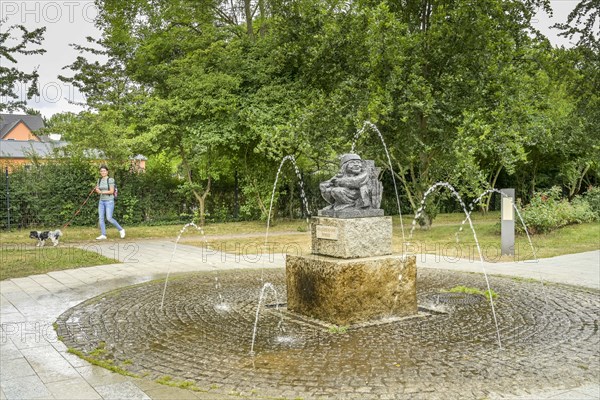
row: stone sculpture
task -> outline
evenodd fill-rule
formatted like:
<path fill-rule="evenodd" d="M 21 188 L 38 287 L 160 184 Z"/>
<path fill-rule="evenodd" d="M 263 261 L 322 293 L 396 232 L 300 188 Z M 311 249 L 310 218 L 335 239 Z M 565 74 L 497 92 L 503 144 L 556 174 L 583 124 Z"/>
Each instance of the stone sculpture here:
<path fill-rule="evenodd" d="M 312 254 L 300 255 L 286 255 L 287 310 L 318 320 L 339 325 L 356 324 L 388 318 L 401 318 L 417 314 L 416 289 L 416 258 L 392 254 L 392 218 L 384 215 L 383 209 L 379 209 L 382 197 L 382 185 L 378 178 L 380 169 L 375 167 L 373 160 L 363 160 L 356 154 L 343 154 L 340 159 L 340 171 L 336 176 L 320 184 L 321 195 L 330 204 L 311 219 Z"/>
<path fill-rule="evenodd" d="M 322 196 L 330 205 L 319 211 L 318 216 L 324 216 L 342 218 L 349 218 L 383 216 L 383 210 L 379 209 L 382 196 L 382 185 L 378 178 L 380 169 L 375 167 L 373 160 L 363 160 L 356 154 L 343 154 L 340 159 L 340 172 L 332 178 L 319 184 Z"/>

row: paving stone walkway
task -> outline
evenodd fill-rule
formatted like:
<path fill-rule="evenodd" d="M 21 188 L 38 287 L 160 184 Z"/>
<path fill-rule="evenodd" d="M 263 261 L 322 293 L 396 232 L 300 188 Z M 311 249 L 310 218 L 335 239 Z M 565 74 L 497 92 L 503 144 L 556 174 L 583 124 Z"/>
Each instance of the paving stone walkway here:
<path fill-rule="evenodd" d="M 174 253 L 174 243 L 167 241 L 108 241 L 83 245 L 88 249 L 119 259 L 123 263 L 61 271 L 8 280 L 0 281 L 0 399 L 199 399 L 216 398 L 211 394 L 190 391 L 163 385 L 147 380 L 127 377 L 90 364 L 67 352 L 66 346 L 57 338 L 53 325 L 59 315 L 75 305 L 107 291 L 165 277 L 170 274 L 240 268 L 280 268 L 284 266 L 284 256 L 226 255 L 218 252 L 180 244 Z M 485 265 L 486 272 L 493 274 L 505 274 L 554 282 L 560 282 L 597 289 L 600 285 L 600 250 L 574 255 L 545 259 L 528 265 L 508 264 Z M 561 387 L 558 381 L 555 388 L 547 391 L 523 394 L 519 399 L 600 399 L 600 385 L 591 382 L 575 387 Z M 423 267 L 481 272 L 481 264 L 476 262 L 436 259 L 427 255 L 416 261 Z M 511 398 L 499 393 L 493 393 L 492 398 Z M 217 398 L 227 398 L 223 393 Z"/>

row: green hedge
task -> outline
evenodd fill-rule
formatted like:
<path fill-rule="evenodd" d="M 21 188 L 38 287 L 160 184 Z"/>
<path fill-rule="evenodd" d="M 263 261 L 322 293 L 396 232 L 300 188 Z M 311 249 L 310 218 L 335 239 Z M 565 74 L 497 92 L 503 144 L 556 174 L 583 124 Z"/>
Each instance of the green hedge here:
<path fill-rule="evenodd" d="M 70 220 L 96 184 L 99 178 L 98 163 L 82 158 L 71 157 L 42 163 L 33 160 L 28 168 L 16 168 L 9 176 L 10 219 L 12 228 L 59 228 Z M 128 225 L 158 225 L 187 223 L 193 219 L 198 220 L 196 200 L 182 188 L 183 180 L 173 173 L 170 161 L 157 158 L 147 163 L 145 172 L 140 173 L 110 165 L 110 176 L 115 178 L 119 190 L 114 215 L 119 222 Z M 238 217 L 234 219 L 235 198 L 235 176 L 223 176 L 213 181 L 206 205 L 206 222 L 223 222 L 235 220 L 255 220 L 262 217 L 261 209 L 256 205 L 256 196 L 247 194 L 243 187 L 246 182 L 240 176 L 238 201 L 240 209 Z M 303 217 L 304 213 L 295 176 L 290 172 L 291 179 L 280 181 L 278 185 L 278 200 L 274 206 L 274 214 L 285 217 Z M 97 226 L 97 195 L 93 194 L 72 222 L 74 226 Z M 323 206 L 317 183 L 310 181 L 305 187 L 311 208 L 315 210 Z M 2 190 L 0 197 L 0 229 L 7 229 L 6 190 Z M 264 192 L 270 196 L 273 184 L 267 178 L 264 182 Z"/>
<path fill-rule="evenodd" d="M 8 190 L 11 227 L 18 228 L 34 227 L 59 228 L 70 220 L 81 206 L 97 183 L 99 177 L 98 166 L 88 160 L 72 158 L 41 163 L 34 163 L 30 166 L 15 169 L 8 177 Z M 114 218 L 126 224 L 162 224 L 172 222 L 180 222 L 181 214 L 187 215 L 183 204 L 192 204 L 178 195 L 177 188 L 181 182 L 178 178 L 172 176 L 168 167 L 163 165 L 150 165 L 145 173 L 134 172 L 126 169 L 111 169 L 110 176 L 114 177 L 120 190 L 116 202 Z M 94 192 L 73 220 L 71 225 L 92 226 L 97 224 L 97 209 L 98 197 Z M 6 181 L 1 197 L 0 218 L 0 227 L 5 229 L 8 223 L 7 214 L 7 198 Z"/>
<path fill-rule="evenodd" d="M 41 164 L 35 163 L 27 167 L 15 169 L 8 177 L 8 190 L 11 226 L 18 227 L 40 226 L 49 227 L 57 227 L 67 222 L 77 210 L 91 190 L 96 172 L 91 164 L 82 160 L 73 159 L 68 163 L 57 161 Z M 95 211 L 89 206 L 83 208 L 77 218 L 78 224 L 89 224 L 96 220 Z M 2 227 L 7 227 L 7 194 L 5 189 L 2 198 L 2 206 L 0 214 Z"/>

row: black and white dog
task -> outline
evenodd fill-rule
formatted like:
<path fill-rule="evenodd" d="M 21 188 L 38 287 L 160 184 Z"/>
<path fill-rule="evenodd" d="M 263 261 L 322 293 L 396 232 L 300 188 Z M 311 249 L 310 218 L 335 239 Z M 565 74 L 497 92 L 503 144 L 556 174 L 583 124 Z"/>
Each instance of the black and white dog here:
<path fill-rule="evenodd" d="M 45 241 L 49 239 L 53 242 L 54 247 L 59 244 L 59 237 L 62 236 L 62 232 L 59 230 L 52 231 L 31 231 L 29 237 L 33 239 L 37 239 L 38 243 L 35 247 L 42 247 L 45 245 Z"/>

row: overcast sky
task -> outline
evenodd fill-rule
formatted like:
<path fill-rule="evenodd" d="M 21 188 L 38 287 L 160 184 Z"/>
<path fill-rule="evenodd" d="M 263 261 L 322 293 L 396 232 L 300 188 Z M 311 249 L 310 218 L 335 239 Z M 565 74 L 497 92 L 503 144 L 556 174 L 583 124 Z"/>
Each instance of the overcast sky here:
<path fill-rule="evenodd" d="M 61 68 L 72 63 L 79 54 L 69 46 L 70 43 L 85 44 L 87 36 L 98 37 L 99 33 L 94 24 L 94 19 L 97 13 L 93 0 L 74 1 L 70 0 L 59 1 L 45 0 L 1 0 L 0 5 L 0 20 L 7 19 L 0 28 L 1 33 L 11 25 L 20 24 L 30 29 L 46 26 L 45 39 L 42 46 L 47 50 L 46 54 L 19 57 L 20 69 L 29 72 L 38 66 L 40 95 L 28 100 L 28 106 L 41 111 L 44 116 L 49 117 L 56 113 L 67 111 L 78 112 L 84 108 L 70 103 L 70 101 L 80 102 L 84 99 L 75 88 L 57 79 L 59 74 L 70 76 L 71 72 Z M 533 24 L 556 45 L 570 47 L 568 40 L 558 37 L 555 31 L 548 28 L 555 23 L 566 22 L 567 16 L 577 3 L 577 0 L 550 0 L 554 13 L 552 19 L 544 12 L 537 13 Z M 24 99 L 28 87 L 19 87 Z M 7 60 L 0 59 L 0 65 L 9 66 Z"/>

